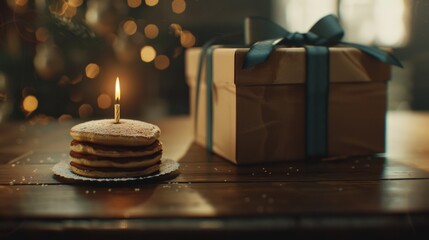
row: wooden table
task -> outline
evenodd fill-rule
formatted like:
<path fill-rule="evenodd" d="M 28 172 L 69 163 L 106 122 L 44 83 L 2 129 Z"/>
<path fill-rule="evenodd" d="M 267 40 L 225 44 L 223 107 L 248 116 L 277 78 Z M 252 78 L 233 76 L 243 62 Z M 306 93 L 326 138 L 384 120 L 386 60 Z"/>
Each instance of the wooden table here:
<path fill-rule="evenodd" d="M 0 128 L 0 238 L 15 238 L 20 237 L 45 239 L 51 236 L 67 239 L 117 239 L 127 239 L 152 237 L 174 239 L 210 239 L 246 237 L 268 237 L 278 234 L 290 237 L 310 238 L 349 239 L 380 236 L 396 239 L 423 237 L 429 230 L 429 113 L 403 112 L 389 112 L 388 117 L 388 150 L 385 155 L 355 158 L 328 162 L 313 162 L 299 161 L 243 167 L 237 167 L 215 155 L 207 154 L 204 149 L 192 143 L 192 127 L 188 117 L 175 117 L 156 122 L 163 131 L 164 156 L 181 162 L 180 173 L 157 181 L 120 184 L 89 185 L 85 184 L 65 184 L 53 177 L 51 168 L 56 162 L 68 158 L 68 146 L 71 139 L 68 134 L 68 129 L 77 122 L 37 124 L 22 123 L 3 123 Z"/>

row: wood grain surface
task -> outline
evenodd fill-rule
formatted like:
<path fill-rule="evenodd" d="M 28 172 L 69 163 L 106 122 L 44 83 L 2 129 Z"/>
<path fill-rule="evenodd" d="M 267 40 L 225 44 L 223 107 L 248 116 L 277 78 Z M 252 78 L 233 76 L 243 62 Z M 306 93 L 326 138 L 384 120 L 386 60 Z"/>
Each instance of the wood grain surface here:
<path fill-rule="evenodd" d="M 96 239 L 115 239 L 119 237 L 138 238 L 145 236 L 181 239 L 202 238 L 206 239 L 266 236 L 282 233 L 305 238 L 326 237 L 330 239 L 376 237 L 387 237 L 391 239 L 418 238 L 426 236 L 429 223 L 429 113 L 405 112 L 389 112 L 387 122 L 387 153 L 374 156 L 367 156 L 331 161 L 312 161 L 300 160 L 281 163 L 238 167 L 215 155 L 209 154 L 201 147 L 192 142 L 192 126 L 187 116 L 164 119 L 153 122 L 162 128 L 161 139 L 164 145 L 164 157 L 179 161 L 181 171 L 159 179 L 118 184 L 72 184 L 54 176 L 51 169 L 56 162 L 68 159 L 68 147 L 71 140 L 67 130 L 78 122 L 37 124 L 11 122 L 0 124 L 0 239 L 29 238 L 45 239 L 49 236 L 74 239 L 81 234 Z"/>

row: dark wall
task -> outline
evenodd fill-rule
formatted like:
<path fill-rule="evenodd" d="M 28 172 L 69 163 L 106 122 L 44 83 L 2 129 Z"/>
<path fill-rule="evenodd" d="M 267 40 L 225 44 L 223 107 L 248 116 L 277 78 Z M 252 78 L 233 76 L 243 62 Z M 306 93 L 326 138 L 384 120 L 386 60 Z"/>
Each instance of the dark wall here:
<path fill-rule="evenodd" d="M 413 3 L 412 11 L 410 44 L 403 50 L 403 54 L 408 58 L 412 65 L 411 86 L 411 100 L 410 105 L 413 110 L 429 110 L 429 0 L 421 0 L 419 1 L 412 1 Z"/>

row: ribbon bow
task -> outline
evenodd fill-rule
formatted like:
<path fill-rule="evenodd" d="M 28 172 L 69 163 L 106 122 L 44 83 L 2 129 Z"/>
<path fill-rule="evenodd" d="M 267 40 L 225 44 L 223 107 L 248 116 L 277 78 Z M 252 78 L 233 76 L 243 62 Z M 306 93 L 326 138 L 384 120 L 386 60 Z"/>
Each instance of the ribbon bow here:
<path fill-rule="evenodd" d="M 340 40 L 344 37 L 344 32 L 336 16 L 332 15 L 327 15 L 314 24 L 307 33 L 290 32 L 273 22 L 264 18 L 256 17 L 245 18 L 245 42 L 247 46 L 253 44 L 244 59 L 243 68 L 249 68 L 256 65 L 265 62 L 277 45 L 296 46 L 302 46 L 306 45 L 323 46 L 327 47 L 337 45 L 354 47 L 362 51 L 380 61 L 386 63 L 400 67 L 403 67 L 399 60 L 394 56 L 377 48 L 354 43 L 349 43 Z"/>

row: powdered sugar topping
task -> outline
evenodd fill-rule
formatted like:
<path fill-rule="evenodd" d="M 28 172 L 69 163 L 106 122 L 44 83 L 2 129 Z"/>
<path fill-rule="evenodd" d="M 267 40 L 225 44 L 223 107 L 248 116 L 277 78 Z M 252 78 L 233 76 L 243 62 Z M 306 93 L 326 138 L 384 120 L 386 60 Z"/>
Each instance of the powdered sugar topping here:
<path fill-rule="evenodd" d="M 75 126 L 71 128 L 70 132 L 83 133 L 87 133 L 99 135 L 103 135 L 117 137 L 123 137 L 146 138 L 157 138 L 160 136 L 161 132 L 159 127 L 155 125 L 146 122 L 135 120 L 125 119 L 121 119 L 119 123 L 115 123 L 114 119 L 103 119 L 101 120 L 95 120 L 82 123 Z"/>

